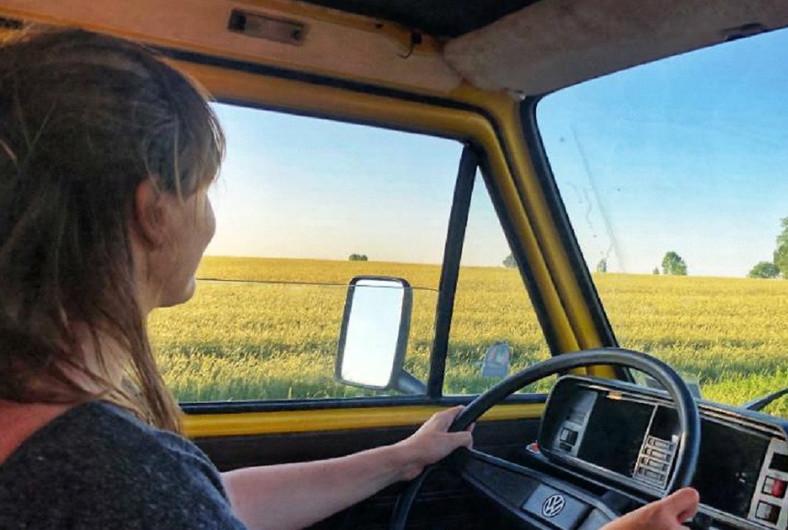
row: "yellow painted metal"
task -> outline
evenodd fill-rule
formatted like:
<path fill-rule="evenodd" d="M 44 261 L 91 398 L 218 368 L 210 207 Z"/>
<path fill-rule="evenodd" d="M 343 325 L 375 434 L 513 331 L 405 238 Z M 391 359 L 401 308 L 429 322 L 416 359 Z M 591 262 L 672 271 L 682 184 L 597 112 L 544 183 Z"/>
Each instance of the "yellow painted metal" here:
<path fill-rule="evenodd" d="M 535 227 L 535 232 L 547 263 L 558 295 L 562 302 L 565 313 L 573 331 L 574 344 L 566 344 L 566 351 L 593 348 L 601 346 L 601 339 L 570 262 L 567 255 L 567 251 L 550 214 L 543 190 L 537 178 L 531 161 L 526 150 L 520 148 L 525 145 L 518 106 L 510 102 L 504 102 L 491 109 L 501 126 L 501 141 L 510 146 L 511 159 L 515 169 L 515 178 L 519 178 L 526 195 L 523 199 L 523 206 L 528 212 Z M 617 377 L 612 366 L 592 366 L 585 371 L 592 375 L 602 377 Z"/>
<path fill-rule="evenodd" d="M 516 179 L 521 183 L 524 191 L 522 206 L 527 212 L 533 224 L 535 235 L 538 240 L 558 296 L 562 302 L 566 317 L 572 328 L 573 343 L 568 340 L 562 343 L 565 351 L 593 348 L 601 346 L 601 339 L 567 254 L 567 250 L 549 211 L 545 196 L 530 159 L 526 150 L 521 147 L 525 145 L 519 112 L 519 105 L 511 101 L 497 100 L 493 106 L 488 107 L 500 126 L 501 141 L 508 145 Z M 593 375 L 603 377 L 616 377 L 615 371 L 609 366 L 593 366 L 586 371 Z"/>
<path fill-rule="evenodd" d="M 382 407 L 278 411 L 250 413 L 188 415 L 184 417 L 184 433 L 192 438 L 223 436 L 289 433 L 365 429 L 395 426 L 419 425 L 425 421 L 433 414 L 444 408 L 433 406 L 388 406 Z M 507 404 L 494 407 L 483 416 L 480 421 L 494 421 L 533 418 L 540 418 L 545 406 L 537 404 Z"/>

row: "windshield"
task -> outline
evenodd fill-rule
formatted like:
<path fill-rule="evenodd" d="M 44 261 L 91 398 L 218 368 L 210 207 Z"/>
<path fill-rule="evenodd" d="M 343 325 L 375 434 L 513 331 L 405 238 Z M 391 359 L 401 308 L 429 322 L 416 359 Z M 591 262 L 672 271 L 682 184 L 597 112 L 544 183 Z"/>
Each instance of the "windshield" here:
<path fill-rule="evenodd" d="M 620 346 L 646 351 L 664 359 L 699 384 L 704 398 L 735 405 L 788 385 L 788 118 L 788 32 L 780 31 L 732 42 L 638 67 L 549 94 L 538 103 L 536 114 L 542 140 L 572 226 Z M 788 399 L 782 399 L 766 410 L 784 416 L 788 415 Z"/>

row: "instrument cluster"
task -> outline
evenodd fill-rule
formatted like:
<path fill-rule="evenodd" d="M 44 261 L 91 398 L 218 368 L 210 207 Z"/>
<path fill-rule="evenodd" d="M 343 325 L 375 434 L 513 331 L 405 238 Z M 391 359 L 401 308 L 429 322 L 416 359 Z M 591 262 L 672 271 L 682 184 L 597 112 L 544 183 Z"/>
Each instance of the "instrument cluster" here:
<path fill-rule="evenodd" d="M 623 383 L 568 376 L 557 383 L 548 402 L 539 442 L 542 452 L 549 458 L 591 476 L 598 476 L 627 488 L 658 495 L 664 491 L 673 471 L 680 437 L 678 415 L 665 394 Z M 764 415 L 699 401 L 701 420 L 701 448 L 693 485 L 700 493 L 702 511 L 715 520 L 735 526 L 784 529 L 788 527 L 788 446 L 783 423 Z"/>

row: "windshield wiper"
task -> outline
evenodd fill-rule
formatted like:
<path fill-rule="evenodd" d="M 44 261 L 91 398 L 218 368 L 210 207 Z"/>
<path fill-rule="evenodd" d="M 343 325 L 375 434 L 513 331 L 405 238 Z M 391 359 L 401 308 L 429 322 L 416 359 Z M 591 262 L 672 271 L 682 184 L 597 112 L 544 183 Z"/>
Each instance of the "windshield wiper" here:
<path fill-rule="evenodd" d="M 742 405 L 743 408 L 748 410 L 759 411 L 772 402 L 777 399 L 788 393 L 788 387 L 787 387 L 775 392 L 748 402 Z"/>

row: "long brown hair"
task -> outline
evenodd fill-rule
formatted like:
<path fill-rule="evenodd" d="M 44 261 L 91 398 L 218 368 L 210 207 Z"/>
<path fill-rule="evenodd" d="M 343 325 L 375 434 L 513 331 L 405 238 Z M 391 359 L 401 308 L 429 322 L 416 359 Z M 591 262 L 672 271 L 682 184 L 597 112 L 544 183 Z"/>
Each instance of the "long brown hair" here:
<path fill-rule="evenodd" d="M 223 154 L 224 140 L 218 121 L 198 88 L 143 46 L 112 37 L 79 30 L 35 30 L 0 44 L 0 397 L 17 401 L 71 402 L 102 398 L 114 399 L 154 425 L 178 431 L 178 409 L 157 368 L 137 298 L 129 228 L 136 188 L 144 179 L 155 178 L 164 190 L 186 197 L 213 181 Z M 110 382 L 105 368 L 119 362 L 127 374 L 123 384 Z M 92 343 L 98 369 L 85 363 L 85 328 Z M 122 353 L 120 359 L 110 359 L 99 337 L 108 337 Z M 72 380 L 75 371 L 98 385 L 99 391 L 87 390 Z"/>

